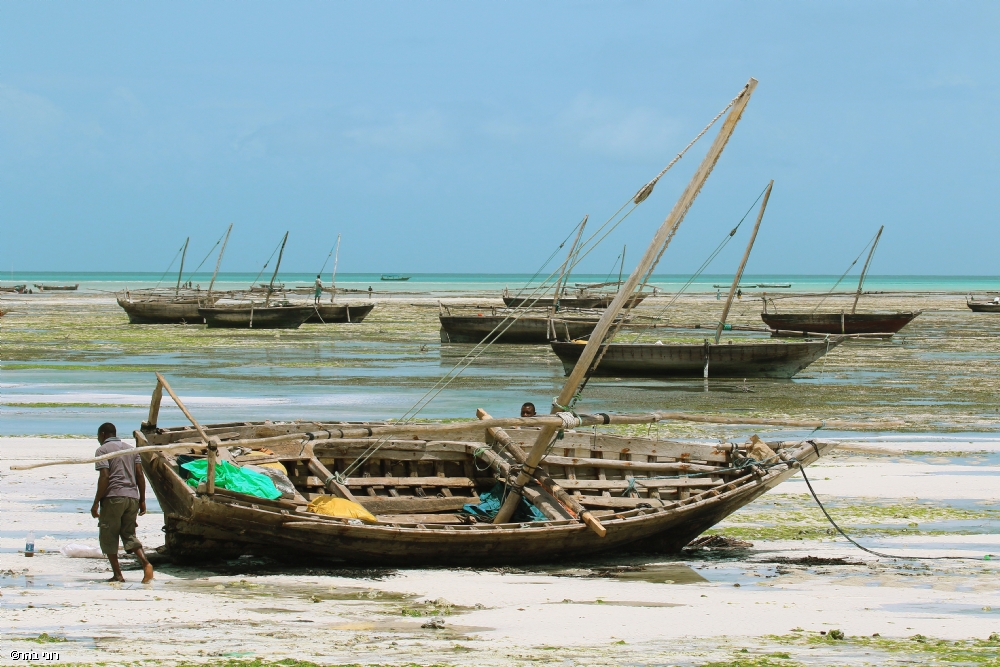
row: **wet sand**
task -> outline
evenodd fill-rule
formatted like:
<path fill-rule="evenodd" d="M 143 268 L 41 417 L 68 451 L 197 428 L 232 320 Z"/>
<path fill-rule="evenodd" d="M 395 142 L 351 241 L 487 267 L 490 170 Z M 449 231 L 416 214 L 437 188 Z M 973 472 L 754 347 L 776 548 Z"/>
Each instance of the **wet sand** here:
<path fill-rule="evenodd" d="M 0 569 L 5 645 L 17 650 L 58 651 L 62 662 L 203 661 L 245 658 L 309 660 L 318 663 L 502 665 L 519 664 L 640 665 L 663 664 L 696 665 L 739 659 L 779 660 L 780 664 L 933 664 L 973 652 L 980 657 L 1000 654 L 1000 645 L 986 641 L 1000 629 L 1000 568 L 983 554 L 1000 555 L 1000 488 L 996 484 L 997 442 L 986 439 L 956 446 L 934 441 L 861 443 L 808 468 L 817 492 L 847 529 L 872 548 L 921 556 L 962 555 L 975 560 L 896 560 L 871 556 L 832 536 L 799 477 L 721 523 L 716 532 L 739 534 L 750 526 L 764 536 L 749 549 L 693 552 L 680 557 L 610 559 L 596 563 L 576 564 L 521 569 L 376 570 L 294 567 L 245 558 L 205 568 L 162 566 L 153 585 L 143 586 L 136 566 L 126 572 L 127 584 L 103 583 L 110 572 L 105 560 L 66 558 L 57 549 L 70 541 L 96 546 L 96 522 L 88 515 L 96 476 L 89 464 L 0 473 Z M 92 439 L 1 438 L 0 456 L 6 463 L 91 455 Z M 140 521 L 140 538 L 149 548 L 162 544 L 162 515 L 153 507 Z M 30 528 L 42 553 L 30 560 L 17 552 Z M 43 633 L 61 641 L 43 644 L 26 641 Z M 884 508 L 907 508 L 914 516 L 879 513 Z M 842 630 L 846 640 L 828 640 L 830 630 Z M 421 627 L 436 618 L 441 628 Z"/>

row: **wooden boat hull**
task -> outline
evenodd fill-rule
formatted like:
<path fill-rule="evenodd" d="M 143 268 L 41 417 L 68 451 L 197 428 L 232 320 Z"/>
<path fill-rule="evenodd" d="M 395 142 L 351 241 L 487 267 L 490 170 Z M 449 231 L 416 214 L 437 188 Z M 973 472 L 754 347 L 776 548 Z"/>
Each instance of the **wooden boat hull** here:
<path fill-rule="evenodd" d="M 79 284 L 69 285 L 45 285 L 35 284 L 34 286 L 41 291 L 74 291 L 78 290 Z"/>
<path fill-rule="evenodd" d="M 560 309 L 601 309 L 609 307 L 615 295 L 601 295 L 578 297 L 567 297 L 560 299 Z M 502 297 L 506 307 L 520 307 L 524 306 L 544 308 L 551 308 L 555 300 L 549 297 L 536 299 L 529 297 L 506 296 Z M 645 294 L 632 296 L 626 303 L 625 307 L 629 308 L 637 306 L 646 298 Z"/>
<path fill-rule="evenodd" d="M 460 316 L 440 315 L 442 343 L 479 343 L 499 327 L 504 331 L 494 342 L 504 344 L 546 344 L 551 339 L 575 339 L 589 335 L 595 329 L 599 317 L 557 318 L 523 316 L 512 322 L 502 315 Z"/>
<path fill-rule="evenodd" d="M 715 378 L 726 377 L 744 378 L 749 377 L 790 378 L 839 344 L 840 340 L 783 343 L 768 342 L 721 344 L 609 344 L 594 374 L 606 376 L 660 378 L 669 377 L 704 377 L 706 354 L 708 355 L 708 375 Z M 569 342 L 551 342 L 552 348 L 562 362 L 568 375 L 579 358 L 584 348 L 584 344 Z"/>
<path fill-rule="evenodd" d="M 305 512 L 288 501 L 270 501 L 222 490 L 210 495 L 184 484 L 171 457 L 161 452 L 142 453 L 143 469 L 164 513 L 167 554 L 177 560 L 212 560 L 250 554 L 313 560 L 333 560 L 369 566 L 513 566 L 565 559 L 567 554 L 580 561 L 607 554 L 644 553 L 676 553 L 704 531 L 796 473 L 798 467 L 780 464 L 753 475 L 748 469 L 730 481 L 723 480 L 694 489 L 672 499 L 583 496 L 601 502 L 629 501 L 630 505 L 598 512 L 607 534 L 600 538 L 576 519 L 507 524 L 465 523 L 433 524 L 422 513 L 409 522 L 400 516 L 373 524 L 352 525 L 349 521 Z M 706 451 L 725 469 L 728 455 L 710 445 L 615 437 L 611 444 L 628 452 L 660 447 L 674 462 Z M 429 441 L 406 440 L 405 458 L 410 462 L 443 456 L 460 466 L 474 459 L 456 460 L 462 456 L 474 457 L 483 442 L 451 443 L 449 450 Z M 812 441 L 782 449 L 785 457 L 806 466 L 834 447 L 836 443 Z M 138 446 L 163 442 L 170 433 L 135 432 Z M 565 442 L 590 447 L 594 434 L 567 430 Z M 205 427 L 209 434 L 247 430 L 247 422 Z M 383 494 L 377 498 L 358 496 L 359 502 L 369 504 L 398 500 Z M 331 451 L 322 454 L 317 445 L 316 455 L 332 468 Z M 426 498 L 429 503 L 448 501 L 440 495 Z M 181 436 L 191 437 L 191 429 L 176 429 Z M 608 454 L 609 464 L 623 463 Z M 491 477 L 476 482 L 493 485 Z M 619 485 L 624 488 L 629 480 L 622 478 Z M 638 490 L 644 478 L 636 477 Z M 290 471 L 296 466 L 284 461 Z M 550 470 L 557 466 L 543 462 Z"/>
<path fill-rule="evenodd" d="M 198 312 L 201 305 L 207 305 L 215 301 L 215 297 L 209 297 L 201 301 L 191 299 L 167 300 L 163 299 L 133 300 L 119 295 L 116 302 L 127 313 L 130 323 L 135 324 L 201 324 L 205 322 L 204 317 Z"/>
<path fill-rule="evenodd" d="M 238 307 L 221 307 L 199 308 L 198 313 L 203 317 L 208 328 L 298 329 L 314 311 L 313 306 L 280 306 L 258 307 L 240 306 Z"/>
<path fill-rule="evenodd" d="M 321 304 L 312 307 L 312 313 L 305 323 L 325 324 L 338 323 L 360 323 L 365 319 L 375 306 L 372 302 L 371 304 Z"/>
<path fill-rule="evenodd" d="M 803 332 L 823 334 L 860 334 L 895 333 L 919 315 L 920 311 L 910 312 L 878 313 L 762 313 L 761 318 L 772 330 Z"/>
<path fill-rule="evenodd" d="M 967 307 L 974 312 L 1000 313 L 1000 304 L 997 304 L 989 302 L 983 302 L 967 301 Z"/>

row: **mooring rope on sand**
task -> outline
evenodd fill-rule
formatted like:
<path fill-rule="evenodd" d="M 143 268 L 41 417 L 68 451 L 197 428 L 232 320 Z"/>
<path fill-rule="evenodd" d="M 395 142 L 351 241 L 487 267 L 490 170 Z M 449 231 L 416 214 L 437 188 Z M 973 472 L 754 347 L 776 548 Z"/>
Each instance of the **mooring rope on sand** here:
<path fill-rule="evenodd" d="M 886 558 L 909 560 L 971 560 L 978 561 L 991 559 L 991 554 L 987 554 L 982 557 L 964 556 L 910 556 L 889 554 L 876 551 L 868 548 L 860 544 L 848 535 L 834 520 L 818 497 L 807 476 L 804 468 L 800 464 L 799 468 L 803 478 L 806 483 L 811 495 L 823 513 L 826 518 L 836 531 L 852 544 L 863 551 L 879 557 Z"/>

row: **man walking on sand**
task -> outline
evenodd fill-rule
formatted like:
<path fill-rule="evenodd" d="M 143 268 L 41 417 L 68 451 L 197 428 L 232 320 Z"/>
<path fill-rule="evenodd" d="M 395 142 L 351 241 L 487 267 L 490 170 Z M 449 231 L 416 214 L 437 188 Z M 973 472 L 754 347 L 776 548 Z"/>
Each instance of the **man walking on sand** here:
<path fill-rule="evenodd" d="M 142 583 L 149 583 L 155 574 L 135 534 L 137 516 L 146 514 L 145 495 L 145 481 L 141 466 L 141 460 L 138 454 L 120 456 L 97 462 L 95 466 L 99 473 L 97 490 L 91 512 L 92 516 L 99 519 L 99 539 L 102 552 L 106 555 L 113 569 L 112 581 L 125 582 L 118 560 L 119 537 L 126 552 L 135 554 L 141 565 L 144 573 Z M 134 448 L 117 438 L 115 424 L 105 423 L 99 427 L 97 438 L 101 445 L 95 453 L 96 457 Z"/>

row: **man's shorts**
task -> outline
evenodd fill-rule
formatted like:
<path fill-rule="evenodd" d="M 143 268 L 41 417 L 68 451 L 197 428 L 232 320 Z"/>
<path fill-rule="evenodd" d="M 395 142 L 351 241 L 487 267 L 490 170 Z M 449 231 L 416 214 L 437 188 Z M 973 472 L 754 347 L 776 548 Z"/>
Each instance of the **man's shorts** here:
<path fill-rule="evenodd" d="M 105 497 L 100 501 L 99 532 L 99 540 L 101 549 L 104 554 L 117 554 L 120 538 L 126 552 L 130 552 L 142 547 L 135 534 L 137 525 L 136 521 L 139 509 L 139 501 L 133 497 Z"/>

